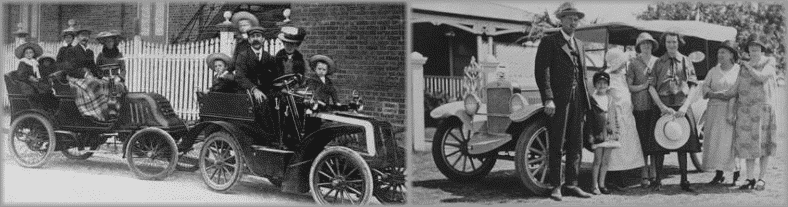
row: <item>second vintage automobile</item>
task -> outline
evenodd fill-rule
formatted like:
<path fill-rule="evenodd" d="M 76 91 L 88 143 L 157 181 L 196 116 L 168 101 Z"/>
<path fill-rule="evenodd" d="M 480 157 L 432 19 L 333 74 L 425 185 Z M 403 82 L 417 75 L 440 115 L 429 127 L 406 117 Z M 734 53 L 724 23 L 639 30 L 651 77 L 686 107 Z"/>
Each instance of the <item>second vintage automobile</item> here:
<path fill-rule="evenodd" d="M 474 181 L 487 175 L 499 159 L 514 161 L 518 176 L 527 189 L 537 195 L 544 195 L 550 192 L 551 186 L 545 182 L 548 174 L 547 170 L 549 142 L 546 119 L 537 88 L 522 88 L 508 80 L 502 78 L 486 84 L 483 90 L 484 95 L 472 93 L 467 94 L 462 101 L 445 104 L 430 112 L 431 117 L 441 120 L 432 142 L 432 156 L 439 171 L 452 181 L 465 182 Z M 608 48 L 613 45 L 626 46 L 633 46 L 637 35 L 642 32 L 647 32 L 656 37 L 667 31 L 679 31 L 684 35 L 688 44 L 679 50 L 684 54 L 688 54 L 696 69 L 699 79 L 703 79 L 710 68 L 716 64 L 716 49 L 722 41 L 735 39 L 736 33 L 734 28 L 693 21 L 647 21 L 634 23 L 622 23 L 618 22 L 581 26 L 576 31 L 576 37 L 587 43 L 586 47 L 588 74 L 587 87 L 592 87 L 590 79 L 595 72 L 607 68 L 603 58 Z M 698 101 L 692 105 L 696 117 L 701 117 L 706 106 L 706 101 Z M 691 157 L 696 168 L 700 169 L 699 155 L 695 154 Z M 545 33 L 557 33 L 559 29 L 547 29 Z M 657 51 L 656 56 L 665 52 L 664 48 Z M 533 68 L 525 72 L 533 75 Z M 704 123 L 697 123 L 700 128 Z"/>
<path fill-rule="evenodd" d="M 237 94 L 210 92 L 198 96 L 200 107 L 200 120 L 186 136 L 186 140 L 192 140 L 200 146 L 198 163 L 204 183 L 213 190 L 222 192 L 231 189 L 244 173 L 266 178 L 284 192 L 297 193 L 311 192 L 313 199 L 320 204 L 344 204 L 361 205 L 369 203 L 374 196 L 383 203 L 405 203 L 405 150 L 396 144 L 392 124 L 355 112 L 362 106 L 358 100 L 347 105 L 320 107 L 312 100 L 309 92 L 295 89 L 301 76 L 285 75 L 274 80 L 274 86 L 282 90 L 284 100 L 274 107 L 281 115 L 282 128 L 271 128 L 268 122 L 277 120 L 264 120 L 254 112 L 265 109 L 248 94 Z M 283 135 L 290 131 L 290 136 Z"/>

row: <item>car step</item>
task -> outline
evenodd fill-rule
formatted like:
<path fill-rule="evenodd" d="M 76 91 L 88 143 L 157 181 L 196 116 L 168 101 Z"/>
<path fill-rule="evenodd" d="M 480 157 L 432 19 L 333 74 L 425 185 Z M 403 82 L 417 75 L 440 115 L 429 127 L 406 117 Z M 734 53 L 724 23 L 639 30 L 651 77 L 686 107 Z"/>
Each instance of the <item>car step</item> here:
<path fill-rule="evenodd" d="M 286 154 L 293 154 L 294 152 L 292 151 L 279 149 L 271 148 L 266 146 L 256 145 L 252 145 L 252 148 L 259 151 L 265 151 L 277 153 Z"/>

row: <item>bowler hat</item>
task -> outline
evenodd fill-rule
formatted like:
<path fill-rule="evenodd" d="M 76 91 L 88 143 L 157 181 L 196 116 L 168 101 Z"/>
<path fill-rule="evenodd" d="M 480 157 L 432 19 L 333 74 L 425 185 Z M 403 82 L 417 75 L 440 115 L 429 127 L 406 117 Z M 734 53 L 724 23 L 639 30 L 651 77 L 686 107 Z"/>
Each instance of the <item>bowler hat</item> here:
<path fill-rule="evenodd" d="M 252 27 L 259 26 L 259 21 L 257 18 L 257 17 L 250 13 L 245 11 L 241 11 L 234 14 L 233 15 L 231 18 L 231 20 L 237 28 L 240 21 L 241 20 L 249 20 L 251 24 Z"/>
<path fill-rule="evenodd" d="M 37 58 L 43 54 L 43 50 L 41 46 L 35 43 L 29 42 L 28 42 L 19 46 L 15 49 L 15 53 L 16 57 L 20 59 L 24 57 L 24 53 L 27 48 L 32 48 L 34 52 L 34 57 L 32 58 Z"/>
<path fill-rule="evenodd" d="M 331 74 L 335 68 L 335 64 L 333 60 L 327 56 L 323 55 L 313 55 L 309 60 L 312 71 L 316 69 L 316 64 L 320 61 L 321 61 L 327 64 L 328 66 L 327 74 Z"/>
<path fill-rule="evenodd" d="M 664 115 L 658 119 L 655 127 L 654 134 L 657 143 L 662 147 L 669 150 L 674 150 L 680 148 L 686 144 L 690 137 L 690 126 L 689 122 L 686 117 L 677 118 L 672 115 Z"/>
<path fill-rule="evenodd" d="M 579 19 L 583 19 L 585 15 L 583 12 L 581 12 L 576 8 L 574 6 L 571 2 L 564 2 L 566 3 L 561 4 L 557 10 L 556 9 L 555 16 L 559 19 L 560 19 L 567 15 L 576 15 Z"/>
<path fill-rule="evenodd" d="M 286 26 L 288 27 L 282 27 L 280 32 L 278 35 L 278 39 L 279 39 L 286 42 L 297 43 L 301 42 L 305 39 L 306 33 L 305 29 L 301 28 Z"/>

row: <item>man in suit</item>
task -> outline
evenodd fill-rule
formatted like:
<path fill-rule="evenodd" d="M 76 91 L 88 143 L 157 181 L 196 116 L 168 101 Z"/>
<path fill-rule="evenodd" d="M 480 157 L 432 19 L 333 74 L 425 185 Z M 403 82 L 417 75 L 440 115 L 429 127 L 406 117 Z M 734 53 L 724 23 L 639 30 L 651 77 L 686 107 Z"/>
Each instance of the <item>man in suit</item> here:
<path fill-rule="evenodd" d="M 101 74 L 95 62 L 94 57 L 94 52 L 86 47 L 90 37 L 91 30 L 85 29 L 77 29 L 76 34 L 74 41 L 75 43 L 72 47 L 68 48 L 64 56 L 63 61 L 68 62 L 76 69 L 87 68 L 90 73 L 94 76 Z"/>
<path fill-rule="evenodd" d="M 567 2 L 561 5 L 554 15 L 561 20 L 561 30 L 556 34 L 542 38 L 537 51 L 535 66 L 535 76 L 543 103 L 545 113 L 548 117 L 549 146 L 548 163 L 549 182 L 554 188 L 550 196 L 554 200 L 562 201 L 562 188 L 572 195 L 584 198 L 591 197 L 591 194 L 585 192 L 578 187 L 577 180 L 579 172 L 583 140 L 583 126 L 585 115 L 590 108 L 588 93 L 585 83 L 585 73 L 586 69 L 584 63 L 585 54 L 580 41 L 573 36 L 579 20 L 584 17 L 584 13 L 578 11 L 572 4 Z M 566 167 L 565 172 L 561 166 L 562 150 L 566 155 Z M 565 183 L 561 182 L 561 175 L 565 175 Z"/>
<path fill-rule="evenodd" d="M 255 110 L 258 121 L 256 122 L 261 124 L 261 129 L 267 133 L 272 133 L 265 136 L 278 136 L 279 132 L 279 124 L 273 120 L 278 120 L 277 113 L 273 112 L 275 103 L 272 82 L 276 77 L 276 67 L 274 58 L 268 52 L 263 49 L 263 39 L 264 28 L 260 27 L 251 27 L 247 32 L 249 39 L 249 48 L 239 50 L 238 56 L 234 58 L 235 76 L 235 80 L 240 87 L 251 92 L 258 106 Z"/>

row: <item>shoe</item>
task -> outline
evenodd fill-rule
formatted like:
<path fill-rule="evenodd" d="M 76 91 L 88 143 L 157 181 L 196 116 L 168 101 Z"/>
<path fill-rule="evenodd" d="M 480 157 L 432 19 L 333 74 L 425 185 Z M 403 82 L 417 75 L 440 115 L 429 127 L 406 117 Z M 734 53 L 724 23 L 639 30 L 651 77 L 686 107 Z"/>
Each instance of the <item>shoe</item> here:
<path fill-rule="evenodd" d="M 733 178 L 731 184 L 731 186 L 736 186 L 737 184 L 738 178 L 740 177 L 740 173 L 739 171 L 735 171 L 733 174 Z"/>
<path fill-rule="evenodd" d="M 599 195 L 603 193 L 600 191 L 600 188 L 593 188 L 591 192 L 591 194 L 595 195 Z"/>
<path fill-rule="evenodd" d="M 747 179 L 744 181 L 748 182 L 738 188 L 741 190 L 748 190 L 753 189 L 756 183 L 756 180 L 754 179 Z"/>
<path fill-rule="evenodd" d="M 566 189 L 571 195 L 582 198 L 588 198 L 592 197 L 592 195 L 584 191 L 578 187 L 576 186 L 568 186 L 570 187 L 566 187 Z"/>
<path fill-rule="evenodd" d="M 556 201 L 562 201 L 562 197 L 561 188 L 559 185 L 559 187 L 555 187 L 552 191 L 550 195 L 550 198 Z"/>
<path fill-rule="evenodd" d="M 611 194 L 611 193 L 609 189 L 604 187 L 600 187 L 599 190 L 602 194 L 607 194 L 605 195 L 610 194 Z"/>
<path fill-rule="evenodd" d="M 690 183 L 688 181 L 684 181 L 680 183 L 680 186 L 682 190 L 688 192 L 692 193 L 696 193 L 696 191 L 695 190 L 691 188 Z"/>
<path fill-rule="evenodd" d="M 651 179 L 647 178 L 642 178 L 641 182 L 641 186 L 642 188 L 646 188 L 650 186 L 651 182 Z"/>
<path fill-rule="evenodd" d="M 711 185 L 716 185 L 720 184 L 724 182 L 725 177 L 720 176 L 720 177 L 715 176 L 708 184 Z"/>
<path fill-rule="evenodd" d="M 755 185 L 755 187 L 754 185 L 755 190 L 761 191 L 765 189 L 765 185 L 766 185 L 765 181 L 761 179 L 758 179 L 758 180 Z"/>
<path fill-rule="evenodd" d="M 661 187 L 662 187 L 661 181 L 655 181 L 651 183 L 651 187 L 653 191 L 661 191 Z"/>

